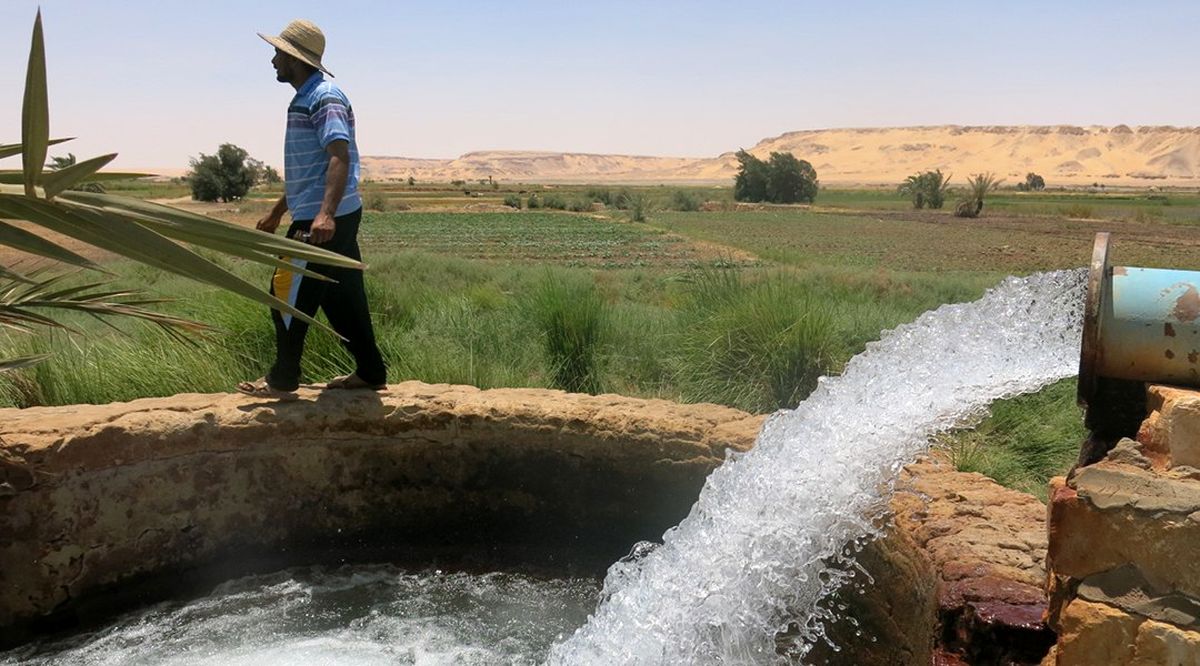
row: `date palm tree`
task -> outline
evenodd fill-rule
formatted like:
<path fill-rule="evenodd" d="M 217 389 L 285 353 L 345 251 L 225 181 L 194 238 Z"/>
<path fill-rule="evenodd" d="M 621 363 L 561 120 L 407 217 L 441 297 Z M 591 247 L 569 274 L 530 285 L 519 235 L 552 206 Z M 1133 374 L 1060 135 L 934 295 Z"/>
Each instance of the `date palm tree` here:
<path fill-rule="evenodd" d="M 974 174 L 967 182 L 968 188 L 964 197 L 958 201 L 955 210 L 954 216 L 972 218 L 978 217 L 984 206 L 984 200 L 987 194 L 996 188 L 1002 181 L 995 178 L 994 174 L 990 173 L 982 174 Z"/>
<path fill-rule="evenodd" d="M 48 147 L 70 139 L 50 139 L 43 29 L 39 10 L 34 22 L 22 110 L 22 135 L 20 144 L 0 144 L 0 159 L 22 155 L 22 170 L 0 170 L 0 245 L 90 271 L 108 273 L 99 265 L 38 232 L 47 230 L 154 267 L 222 288 L 262 303 L 317 326 L 327 327 L 194 252 L 190 245 L 276 267 L 284 267 L 315 279 L 328 279 L 314 272 L 291 265 L 288 257 L 361 270 L 362 264 L 343 256 L 308 245 L 178 209 L 127 197 L 69 189 L 85 182 L 141 175 L 97 173 L 116 157 L 115 153 L 79 161 L 56 170 L 45 170 Z M 44 328 L 67 328 L 54 313 L 81 312 L 101 318 L 128 317 L 150 321 L 181 340 L 205 328 L 204 324 L 154 311 L 146 307 L 160 301 L 135 291 L 109 288 L 106 278 L 79 284 L 58 271 L 20 271 L 0 258 L 0 328 L 29 334 Z M 0 371 L 32 365 L 44 356 L 0 359 Z"/>

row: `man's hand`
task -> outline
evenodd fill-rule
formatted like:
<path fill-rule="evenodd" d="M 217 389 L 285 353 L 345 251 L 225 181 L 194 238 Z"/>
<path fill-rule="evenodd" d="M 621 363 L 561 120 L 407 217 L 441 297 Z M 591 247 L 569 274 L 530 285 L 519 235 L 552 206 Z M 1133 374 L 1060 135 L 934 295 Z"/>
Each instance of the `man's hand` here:
<path fill-rule="evenodd" d="M 266 215 L 257 222 L 256 227 L 259 230 L 274 234 L 281 222 L 282 216 L 274 214 L 274 211 Z"/>
<path fill-rule="evenodd" d="M 281 222 L 283 215 L 287 209 L 286 196 L 281 196 L 266 215 L 257 222 L 256 228 L 267 233 L 274 233 Z"/>
<path fill-rule="evenodd" d="M 332 239 L 334 235 L 336 225 L 333 216 L 322 210 L 313 221 L 310 227 L 310 231 L 309 242 L 313 244 L 322 244 Z"/>

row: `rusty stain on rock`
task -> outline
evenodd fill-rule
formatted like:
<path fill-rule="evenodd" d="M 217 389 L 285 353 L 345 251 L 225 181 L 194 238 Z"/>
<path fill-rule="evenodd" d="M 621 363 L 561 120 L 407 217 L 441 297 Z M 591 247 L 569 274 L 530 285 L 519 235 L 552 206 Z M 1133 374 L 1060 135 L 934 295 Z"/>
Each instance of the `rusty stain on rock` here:
<path fill-rule="evenodd" d="M 1188 361 L 1193 364 L 1197 363 L 1198 359 L 1200 359 L 1200 353 L 1196 350 L 1192 350 L 1188 355 Z"/>
<path fill-rule="evenodd" d="M 1175 355 L 1173 351 L 1169 349 L 1167 349 L 1164 354 L 1167 359 L 1172 359 L 1176 356 Z"/>
<path fill-rule="evenodd" d="M 1180 322 L 1191 322 L 1200 317 L 1200 294 L 1194 285 L 1188 284 L 1184 293 L 1177 299 L 1173 314 Z"/>
<path fill-rule="evenodd" d="M 1167 322 L 1164 325 L 1164 335 L 1168 337 L 1175 337 L 1176 333 L 1174 328 L 1171 323 Z"/>

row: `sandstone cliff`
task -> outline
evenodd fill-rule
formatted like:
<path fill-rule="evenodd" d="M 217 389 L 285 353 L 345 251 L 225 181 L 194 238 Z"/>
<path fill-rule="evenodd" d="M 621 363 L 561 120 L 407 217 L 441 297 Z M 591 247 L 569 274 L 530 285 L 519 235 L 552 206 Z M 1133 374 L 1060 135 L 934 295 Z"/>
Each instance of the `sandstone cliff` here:
<path fill-rule="evenodd" d="M 764 159 L 772 151 L 790 152 L 813 163 L 823 184 L 895 184 L 916 171 L 936 168 L 955 175 L 959 184 L 970 173 L 992 172 L 1014 184 L 1031 171 L 1042 175 L 1049 186 L 1093 184 L 1136 186 L 1156 185 L 1193 186 L 1200 184 L 1200 128 L 1102 126 L 943 126 L 805 130 L 765 139 L 747 150 Z M 697 158 L 507 151 L 484 151 L 446 160 L 375 156 L 362 157 L 366 177 L 374 179 L 405 179 L 411 176 L 420 181 L 473 180 L 490 177 L 508 182 L 611 183 L 729 183 L 738 168 L 733 151 L 714 157 Z"/>

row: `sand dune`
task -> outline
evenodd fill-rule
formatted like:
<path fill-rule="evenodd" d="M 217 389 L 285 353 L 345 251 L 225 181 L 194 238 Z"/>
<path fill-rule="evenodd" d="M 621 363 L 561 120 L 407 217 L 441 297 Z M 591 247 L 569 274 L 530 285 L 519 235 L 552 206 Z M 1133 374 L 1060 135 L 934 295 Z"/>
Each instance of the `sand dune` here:
<path fill-rule="evenodd" d="M 939 168 L 960 180 L 971 173 L 990 172 L 1015 183 L 1031 171 L 1042 175 L 1049 186 L 1098 184 L 1131 186 L 1200 186 L 1200 128 L 1101 126 L 948 126 L 836 129 L 791 132 L 761 141 L 748 150 L 763 159 L 774 151 L 791 152 L 814 165 L 823 184 L 893 184 L 920 170 Z M 724 183 L 732 179 L 737 166 L 733 151 L 711 158 L 691 158 L 512 151 L 482 151 L 447 160 L 373 156 L 361 158 L 367 179 L 404 179 L 411 176 L 420 181 L 476 180 L 491 177 L 505 182 L 688 183 Z"/>

